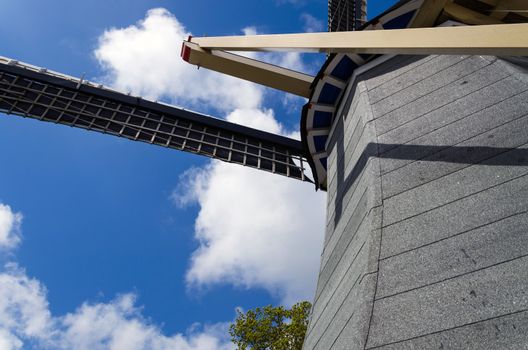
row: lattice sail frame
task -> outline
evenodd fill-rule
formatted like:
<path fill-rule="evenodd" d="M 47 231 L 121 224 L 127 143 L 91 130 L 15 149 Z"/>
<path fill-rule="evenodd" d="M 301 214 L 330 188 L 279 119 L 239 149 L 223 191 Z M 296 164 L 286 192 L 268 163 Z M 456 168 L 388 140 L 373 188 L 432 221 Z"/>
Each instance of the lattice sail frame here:
<path fill-rule="evenodd" d="M 17 115 L 99 132 L 202 155 L 228 162 L 242 165 L 304 181 L 312 182 L 305 174 L 306 158 L 300 141 L 295 140 L 232 123 L 194 112 L 120 93 L 102 86 L 6 58 L 0 56 L 0 112 Z"/>
<path fill-rule="evenodd" d="M 328 32 L 345 31 L 350 31 L 355 30 L 366 22 L 366 6 L 367 8 L 366 0 L 328 0 Z"/>

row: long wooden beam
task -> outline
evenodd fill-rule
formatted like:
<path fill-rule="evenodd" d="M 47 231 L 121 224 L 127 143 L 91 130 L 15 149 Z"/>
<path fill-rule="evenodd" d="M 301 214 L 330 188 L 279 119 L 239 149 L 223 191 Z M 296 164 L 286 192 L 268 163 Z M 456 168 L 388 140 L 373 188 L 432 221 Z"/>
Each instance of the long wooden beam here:
<path fill-rule="evenodd" d="M 459 54 L 509 56 L 528 56 L 528 23 L 516 24 L 485 25 L 385 30 L 342 32 L 289 34 L 238 36 L 210 37 L 193 38 L 192 42 L 199 45 L 201 49 L 235 51 L 290 51 L 335 53 L 336 52 L 375 54 Z"/>
<path fill-rule="evenodd" d="M 315 77 L 306 74 L 270 64 L 238 55 L 218 50 L 204 50 L 194 42 L 184 41 L 182 49 L 182 58 L 189 63 L 202 67 L 250 81 L 266 86 L 308 98 L 310 95 L 310 86 Z"/>

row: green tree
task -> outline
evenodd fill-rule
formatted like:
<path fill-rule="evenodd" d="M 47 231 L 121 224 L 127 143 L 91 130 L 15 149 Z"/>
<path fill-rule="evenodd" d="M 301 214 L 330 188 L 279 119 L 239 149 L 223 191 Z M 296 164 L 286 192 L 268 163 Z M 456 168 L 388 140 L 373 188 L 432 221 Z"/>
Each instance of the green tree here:
<path fill-rule="evenodd" d="M 237 317 L 234 323 L 230 327 L 229 331 L 232 341 L 239 350 L 301 350 L 308 323 L 308 319 L 311 307 L 311 303 L 307 301 L 296 303 L 291 309 L 287 309 L 281 306 L 273 307 L 271 305 L 253 310 L 248 310 L 245 314 L 237 310 Z"/>

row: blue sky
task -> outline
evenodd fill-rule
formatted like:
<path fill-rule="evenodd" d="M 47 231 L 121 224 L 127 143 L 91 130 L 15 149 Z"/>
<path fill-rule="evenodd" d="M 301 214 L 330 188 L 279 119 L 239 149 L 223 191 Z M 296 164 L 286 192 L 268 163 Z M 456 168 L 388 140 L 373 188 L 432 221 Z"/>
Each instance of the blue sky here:
<path fill-rule="evenodd" d="M 99 310 L 123 310 L 121 320 L 136 320 L 167 338 L 181 333 L 189 345 L 203 332 L 217 338 L 215 327 L 233 319 L 236 307 L 251 308 L 268 304 L 288 303 L 311 296 L 318 265 L 324 218 L 324 194 L 314 192 L 312 186 L 232 166 L 219 165 L 201 157 L 104 135 L 0 114 L 0 197 L 5 219 L 10 217 L 10 234 L 21 238 L 19 244 L 0 247 L 1 277 L 18 281 L 35 292 L 52 327 L 69 346 L 82 348 L 82 343 L 71 343 L 71 323 L 85 315 L 81 305 Z M 179 65 L 179 39 L 170 36 L 190 31 L 195 35 L 230 35 L 245 32 L 272 33 L 302 32 L 310 28 L 325 30 L 327 2 L 306 0 L 218 1 L 65 1 L 16 0 L 0 2 L 0 55 L 76 76 L 82 75 L 134 93 L 149 96 L 238 122 L 295 137 L 303 100 L 281 94 Z M 12 348 L 41 348 L 46 341 L 19 328 L 8 326 L 0 315 L 0 346 L 3 335 L 10 333 Z M 315 74 L 324 57 L 293 55 L 268 57 L 273 62 L 296 66 Z M 388 6 L 387 1 L 371 1 L 369 18 Z M 282 271 L 283 266 L 272 266 L 274 262 L 292 262 L 293 268 Z M 120 307 L 124 296 L 132 296 L 133 306 Z M 275 217 L 253 214 L 280 208 Z"/>

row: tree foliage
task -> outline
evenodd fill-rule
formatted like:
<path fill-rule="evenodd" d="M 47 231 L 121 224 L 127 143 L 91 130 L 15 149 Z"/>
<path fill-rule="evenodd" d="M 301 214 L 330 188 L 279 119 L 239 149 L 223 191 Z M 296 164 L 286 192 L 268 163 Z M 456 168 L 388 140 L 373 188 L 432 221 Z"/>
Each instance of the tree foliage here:
<path fill-rule="evenodd" d="M 273 307 L 271 305 L 253 310 L 249 310 L 245 313 L 237 310 L 237 317 L 234 323 L 230 327 L 229 332 L 233 342 L 239 350 L 301 350 L 308 323 L 308 319 L 311 307 L 311 303 L 307 301 L 303 301 L 292 306 L 291 310 L 281 306 Z"/>

